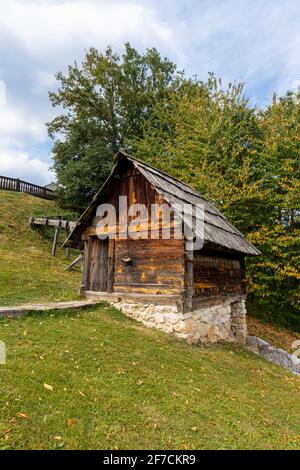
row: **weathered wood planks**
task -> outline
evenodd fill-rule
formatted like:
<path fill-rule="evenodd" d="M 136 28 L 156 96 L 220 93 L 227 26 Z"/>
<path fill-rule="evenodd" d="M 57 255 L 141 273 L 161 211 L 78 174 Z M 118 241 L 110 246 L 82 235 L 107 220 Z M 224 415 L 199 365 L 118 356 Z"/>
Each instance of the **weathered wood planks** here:
<path fill-rule="evenodd" d="M 194 287 L 196 296 L 205 296 L 209 295 L 213 296 L 221 294 L 233 294 L 231 293 L 241 294 L 245 292 L 244 278 L 243 257 L 229 253 L 216 252 L 211 250 L 204 250 L 206 249 L 194 253 L 194 258 L 193 262 L 194 268 Z"/>
<path fill-rule="evenodd" d="M 99 218 L 96 214 L 96 206 L 90 218 L 90 225 L 84 227 L 81 233 L 85 248 L 83 283 L 85 291 L 118 293 L 150 296 L 177 295 L 182 305 L 183 311 L 190 311 L 199 299 L 211 299 L 230 294 L 238 295 L 245 292 L 244 280 L 245 272 L 242 254 L 215 247 L 205 248 L 197 252 L 187 251 L 184 239 L 174 238 L 175 221 L 172 212 L 169 221 L 162 223 L 162 215 L 159 208 L 154 222 L 150 222 L 154 205 L 168 204 L 154 187 L 132 164 L 124 161 L 124 166 L 119 169 L 120 175 L 113 179 L 113 184 L 106 186 L 102 196 L 102 202 L 113 204 L 116 209 L 116 221 L 103 229 L 100 235 L 109 235 L 104 241 L 99 239 L 97 229 Z M 145 205 L 147 214 L 137 222 L 128 212 L 128 206 L 139 203 Z M 119 205 L 119 196 L 127 196 L 126 205 Z M 133 237 L 127 236 L 128 227 L 132 227 Z M 149 238 L 150 233 L 156 235 Z M 170 237 L 164 238 L 169 233 Z"/>
<path fill-rule="evenodd" d="M 29 220 L 29 225 L 38 225 L 52 227 L 56 228 L 59 224 L 61 228 L 62 229 L 69 230 L 73 230 L 76 224 L 76 221 L 72 221 L 56 218 L 39 217 L 39 218 L 35 217 L 31 217 Z"/>

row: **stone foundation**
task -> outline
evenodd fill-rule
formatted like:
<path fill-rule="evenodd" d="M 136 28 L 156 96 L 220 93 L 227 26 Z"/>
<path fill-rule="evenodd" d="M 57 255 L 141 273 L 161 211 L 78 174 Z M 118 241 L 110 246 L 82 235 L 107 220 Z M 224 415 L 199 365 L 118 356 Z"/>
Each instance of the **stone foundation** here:
<path fill-rule="evenodd" d="M 142 322 L 145 326 L 158 329 L 170 334 L 174 334 L 179 338 L 184 339 L 193 344 L 202 343 L 215 343 L 219 341 L 236 341 L 240 343 L 245 343 L 247 335 L 246 316 L 245 299 L 242 297 L 228 297 L 221 299 L 207 301 L 203 301 L 203 305 L 190 312 L 182 313 L 182 303 L 169 299 L 162 298 L 160 301 L 158 296 L 153 300 L 146 301 L 146 297 L 135 295 L 131 297 L 115 293 L 109 295 L 105 294 L 101 297 L 128 316 Z M 90 298 L 92 293 L 87 293 L 87 297 Z"/>

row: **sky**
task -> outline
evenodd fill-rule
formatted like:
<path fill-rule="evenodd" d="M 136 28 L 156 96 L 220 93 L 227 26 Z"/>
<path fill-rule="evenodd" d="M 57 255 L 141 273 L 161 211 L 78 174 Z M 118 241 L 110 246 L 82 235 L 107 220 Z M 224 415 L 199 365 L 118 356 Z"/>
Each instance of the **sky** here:
<path fill-rule="evenodd" d="M 243 81 L 246 85 L 246 93 L 251 103 L 266 106 L 270 101 L 274 91 L 281 94 L 300 85 L 300 0 L 38 0 L 0 0 L 0 175 L 17 177 L 43 186 L 56 178 L 51 169 L 51 155 L 52 141 L 48 138 L 45 124 L 58 114 L 58 110 L 51 107 L 47 91 L 56 89 L 55 72 L 60 71 L 66 72 L 68 64 L 82 61 L 86 50 L 93 46 L 103 50 L 109 45 L 122 54 L 124 42 L 128 41 L 140 51 L 153 46 L 172 60 L 189 75 L 196 75 L 201 79 L 206 79 L 208 72 L 214 72 L 226 82 Z"/>

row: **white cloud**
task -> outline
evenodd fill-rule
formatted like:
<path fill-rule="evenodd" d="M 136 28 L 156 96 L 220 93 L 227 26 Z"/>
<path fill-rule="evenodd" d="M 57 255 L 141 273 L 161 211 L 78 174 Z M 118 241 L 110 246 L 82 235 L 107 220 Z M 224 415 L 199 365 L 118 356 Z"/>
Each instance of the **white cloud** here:
<path fill-rule="evenodd" d="M 16 109 L 5 105 L 0 107 L 0 145 L 12 145 L 21 146 L 24 144 L 32 143 L 36 144 L 45 141 L 47 134 L 45 126 L 43 122 L 38 116 L 32 116 L 29 109 L 27 112 L 21 109 Z"/>
<path fill-rule="evenodd" d="M 298 80 L 294 80 L 292 83 L 291 88 L 293 90 L 298 90 L 300 87 L 300 79 L 296 79 Z"/>
<path fill-rule="evenodd" d="M 5 82 L 2 80 L 0 80 L 0 105 L 4 105 L 6 102 L 6 89 Z"/>
<path fill-rule="evenodd" d="M 48 180 L 48 165 L 39 160 L 30 157 L 28 148 L 44 143 L 46 148 L 48 141 L 46 129 L 44 123 L 52 119 L 58 111 L 52 109 L 47 96 L 48 90 L 55 87 L 54 73 L 61 69 L 66 70 L 67 65 L 83 58 L 84 51 L 92 46 L 102 49 L 111 44 L 121 52 L 125 41 L 130 40 L 133 44 L 146 47 L 155 45 L 159 48 L 164 45 L 167 49 L 175 44 L 177 39 L 167 22 L 161 18 L 157 9 L 148 4 L 138 0 L 114 0 L 110 1 L 94 0 L 9 0 L 0 0 L 0 49 L 1 63 L 0 72 L 6 80 L 8 98 L 5 106 L 0 106 L 0 172 L 33 180 Z"/>
<path fill-rule="evenodd" d="M 209 71 L 213 71 L 228 81 L 243 80 L 248 84 L 249 88 L 259 90 L 258 96 L 263 94 L 269 101 L 273 89 L 283 94 L 294 79 L 299 78 L 300 70 L 299 48 L 300 44 L 300 4 L 298 0 L 286 0 L 283 4 L 282 0 L 239 0 L 238 5 L 236 0 L 212 0 L 208 2 L 190 2 L 189 18 L 185 23 L 185 33 L 183 37 L 185 64 L 188 70 L 198 74 L 202 77 Z"/>
<path fill-rule="evenodd" d="M 26 154 L 17 150 L 15 151 L 9 148 L 0 147 L 0 175 L 17 178 L 43 186 L 47 184 L 55 179 L 54 174 L 49 170 L 49 165 L 36 158 L 32 159 Z"/>
<path fill-rule="evenodd" d="M 120 43 L 129 38 L 134 38 L 147 45 L 157 43 L 163 44 L 175 42 L 176 37 L 166 21 L 161 19 L 157 10 L 139 1 L 130 0 L 126 1 L 105 1 L 97 0 L 59 1 L 9 0 L 3 8 L 4 12 L 0 17 L 0 29 L 18 39 L 29 55 L 37 58 L 41 61 L 45 60 L 57 63 L 58 56 L 65 55 L 67 50 L 83 49 L 92 46 L 105 46 L 109 43 Z"/>
<path fill-rule="evenodd" d="M 300 57 L 298 52 L 300 48 L 300 0 L 238 0 L 106 0 L 0 0 L 0 80 L 6 80 L 7 106 L 0 105 L 0 148 L 6 148 L 1 157 L 3 167 L 3 155 L 18 164 L 21 157 L 32 170 L 34 175 L 35 159 L 30 159 L 29 146 L 48 142 L 44 122 L 50 120 L 56 111 L 51 110 L 46 91 L 55 86 L 54 73 L 76 60 L 80 62 L 86 49 L 93 46 L 103 50 L 109 43 L 120 52 L 124 42 L 129 40 L 138 49 L 154 46 L 192 74 L 197 74 L 202 79 L 206 79 L 208 71 L 214 71 L 226 81 L 245 80 L 253 102 L 258 101 L 264 104 L 269 101 L 273 90 L 283 94 L 300 76 Z"/>

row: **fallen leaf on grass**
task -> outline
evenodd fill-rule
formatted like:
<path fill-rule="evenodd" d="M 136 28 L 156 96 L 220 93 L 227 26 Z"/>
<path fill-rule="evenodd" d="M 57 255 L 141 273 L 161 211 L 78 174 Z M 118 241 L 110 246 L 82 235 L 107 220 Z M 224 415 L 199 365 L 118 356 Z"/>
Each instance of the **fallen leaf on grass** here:
<path fill-rule="evenodd" d="M 12 427 L 5 430 L 4 431 L 4 435 L 6 435 L 11 432 L 13 428 Z"/>
<path fill-rule="evenodd" d="M 44 383 L 44 388 L 50 391 L 53 391 L 53 386 L 48 384 Z"/>
<path fill-rule="evenodd" d="M 138 380 L 136 384 L 140 386 L 141 384 L 142 386 L 144 382 L 141 380 L 139 380 L 139 382 Z"/>
<path fill-rule="evenodd" d="M 16 415 L 16 417 L 23 418 L 27 418 L 27 415 L 21 412 L 17 412 Z"/>
<path fill-rule="evenodd" d="M 79 394 L 83 397 L 86 397 L 86 395 L 82 392 L 79 390 Z"/>
<path fill-rule="evenodd" d="M 73 419 L 68 419 L 66 425 L 67 423 L 67 427 L 71 428 L 72 427 L 75 425 L 75 420 Z"/>

